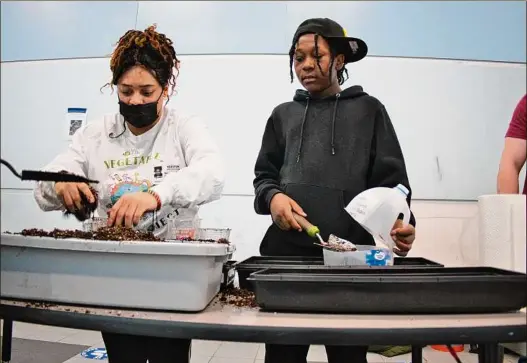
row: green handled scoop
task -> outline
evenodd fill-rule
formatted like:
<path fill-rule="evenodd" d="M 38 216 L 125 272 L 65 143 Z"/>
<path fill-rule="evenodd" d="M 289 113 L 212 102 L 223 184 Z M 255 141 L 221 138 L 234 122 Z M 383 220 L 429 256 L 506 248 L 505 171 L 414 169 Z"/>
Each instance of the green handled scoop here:
<path fill-rule="evenodd" d="M 314 238 L 318 238 L 321 244 L 325 243 L 323 239 L 320 234 L 320 231 L 318 227 L 312 224 L 304 217 L 294 212 L 293 211 L 293 215 L 295 219 L 302 228 L 310 237 Z"/>
<path fill-rule="evenodd" d="M 356 251 L 356 246 L 352 243 L 344 239 L 338 237 L 334 235 L 330 235 L 327 242 L 324 241 L 320 234 L 319 228 L 311 223 L 304 217 L 294 212 L 293 211 L 293 216 L 297 222 L 308 235 L 312 238 L 316 238 L 321 242 L 315 244 L 334 251 Z"/>

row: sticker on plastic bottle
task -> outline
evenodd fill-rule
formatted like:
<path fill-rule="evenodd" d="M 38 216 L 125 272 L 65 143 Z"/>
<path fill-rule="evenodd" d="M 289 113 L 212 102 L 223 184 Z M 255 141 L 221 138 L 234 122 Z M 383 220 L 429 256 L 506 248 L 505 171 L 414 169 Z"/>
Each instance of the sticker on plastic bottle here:
<path fill-rule="evenodd" d="M 370 250 L 366 255 L 366 261 L 367 265 L 374 266 L 384 266 L 388 265 L 388 262 L 390 258 L 388 254 L 385 251 L 381 250 L 377 250 L 373 249 L 375 250 Z"/>

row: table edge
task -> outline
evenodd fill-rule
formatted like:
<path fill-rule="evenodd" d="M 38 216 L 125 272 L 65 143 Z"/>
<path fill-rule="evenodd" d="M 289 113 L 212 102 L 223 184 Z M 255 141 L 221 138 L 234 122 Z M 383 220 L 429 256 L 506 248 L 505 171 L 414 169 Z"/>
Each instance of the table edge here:
<path fill-rule="evenodd" d="M 96 315 L 8 305 L 0 304 L 0 315 L 2 319 L 85 330 L 91 330 L 127 334 L 189 339 L 263 343 L 333 345 L 375 345 L 390 344 L 407 345 L 454 344 L 523 342 L 527 340 L 527 325 L 486 326 L 474 327 L 381 329 L 373 327 L 368 329 L 360 328 L 347 329 L 337 328 L 283 327 L 234 325 L 230 324 L 214 324 L 194 322 L 166 321 L 138 318 Z"/>

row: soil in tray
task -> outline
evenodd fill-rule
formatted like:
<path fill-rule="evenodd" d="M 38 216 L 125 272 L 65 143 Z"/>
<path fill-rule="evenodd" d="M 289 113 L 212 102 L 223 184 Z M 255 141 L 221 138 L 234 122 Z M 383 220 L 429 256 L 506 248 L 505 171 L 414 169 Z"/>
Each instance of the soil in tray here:
<path fill-rule="evenodd" d="M 88 232 L 79 230 L 67 230 L 55 229 L 49 232 L 41 229 L 25 229 L 20 232 L 15 234 L 26 236 L 45 237 L 49 237 L 59 239 L 64 239 L 71 238 L 93 240 L 116 241 L 147 241 L 158 242 L 165 241 L 164 239 L 156 237 L 150 232 L 142 232 L 134 230 L 130 228 L 122 227 L 104 227 L 92 232 Z M 200 243 L 211 243 L 230 244 L 230 242 L 225 239 L 213 240 L 198 240 L 186 239 L 185 241 Z M 10 234 L 12 232 L 4 232 Z"/>
<path fill-rule="evenodd" d="M 129 228 L 121 227 L 104 227 L 92 232 L 88 232 L 77 230 L 65 230 L 55 229 L 50 232 L 45 231 L 41 229 L 25 229 L 19 233 L 15 233 L 25 236 L 29 236 L 48 237 L 60 239 L 72 238 L 92 240 L 119 241 L 161 241 L 161 239 L 155 236 L 150 232 L 140 232 Z"/>
<path fill-rule="evenodd" d="M 190 238 L 184 238 L 179 240 L 179 241 L 183 241 L 203 243 L 213 243 L 226 244 L 230 244 L 230 243 L 227 239 L 223 238 L 217 239 L 219 240 L 207 239 L 198 239 L 198 240 Z"/>

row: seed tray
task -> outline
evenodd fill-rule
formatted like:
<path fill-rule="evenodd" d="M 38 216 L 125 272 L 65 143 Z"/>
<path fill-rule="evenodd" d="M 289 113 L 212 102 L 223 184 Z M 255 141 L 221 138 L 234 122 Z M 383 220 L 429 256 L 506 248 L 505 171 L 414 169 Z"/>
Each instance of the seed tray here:
<path fill-rule="evenodd" d="M 381 313 L 394 314 L 429 314 L 440 313 L 444 314 L 467 313 L 497 313 L 515 311 L 527 306 L 527 274 L 487 267 L 429 268 L 397 269 L 386 268 L 340 269 L 319 267 L 315 269 L 298 269 L 292 268 L 278 269 L 272 268 L 254 273 L 247 279 L 253 283 L 258 304 L 263 310 L 322 313 L 377 314 Z"/>
<path fill-rule="evenodd" d="M 237 263 L 234 266 L 238 274 L 239 284 L 240 288 L 253 290 L 252 285 L 247 279 L 252 273 L 269 268 L 290 268 L 294 269 L 298 268 L 302 269 L 319 267 L 324 265 L 323 257 L 280 257 L 254 256 Z M 388 268 L 406 268 L 443 267 L 443 265 L 433 261 L 418 257 L 403 257 L 405 258 L 396 257 L 394 260 L 394 265 Z M 349 268 L 358 268 L 356 267 L 346 267 Z"/>

